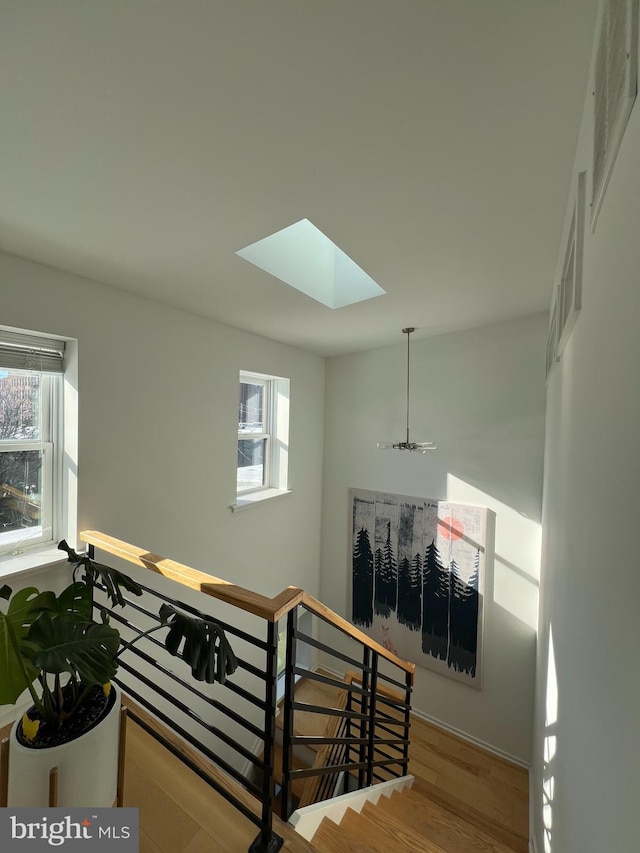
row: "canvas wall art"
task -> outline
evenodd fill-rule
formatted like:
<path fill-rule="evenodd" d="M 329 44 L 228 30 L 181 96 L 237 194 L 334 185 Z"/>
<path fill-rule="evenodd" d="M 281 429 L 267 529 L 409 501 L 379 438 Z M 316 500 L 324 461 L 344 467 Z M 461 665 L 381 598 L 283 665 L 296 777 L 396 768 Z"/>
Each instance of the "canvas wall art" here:
<path fill-rule="evenodd" d="M 351 489 L 350 493 L 352 574 L 351 583 L 351 617 L 353 624 L 386 648 L 403 658 L 479 689 L 481 685 L 483 593 L 485 580 L 488 512 L 486 508 L 391 494 Z"/>

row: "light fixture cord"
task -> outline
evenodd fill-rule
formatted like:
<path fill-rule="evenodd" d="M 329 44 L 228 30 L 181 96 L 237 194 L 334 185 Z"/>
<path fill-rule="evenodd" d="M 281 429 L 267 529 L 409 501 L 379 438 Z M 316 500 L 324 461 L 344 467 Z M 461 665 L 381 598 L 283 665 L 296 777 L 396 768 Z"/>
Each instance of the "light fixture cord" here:
<path fill-rule="evenodd" d="M 406 393 L 407 399 L 407 408 L 406 431 L 406 443 L 409 444 L 409 411 L 410 389 L 410 336 L 411 332 L 407 330 L 407 389 Z"/>

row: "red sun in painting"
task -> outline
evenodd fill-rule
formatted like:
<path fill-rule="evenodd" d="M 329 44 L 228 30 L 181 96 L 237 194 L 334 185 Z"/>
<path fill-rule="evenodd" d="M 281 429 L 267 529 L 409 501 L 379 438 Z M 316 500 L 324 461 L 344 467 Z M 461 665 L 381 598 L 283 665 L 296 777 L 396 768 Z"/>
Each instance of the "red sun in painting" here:
<path fill-rule="evenodd" d="M 462 538 L 464 534 L 464 526 L 461 521 L 450 516 L 445 516 L 444 518 L 438 519 L 438 531 L 440 535 L 449 540 L 458 540 Z"/>

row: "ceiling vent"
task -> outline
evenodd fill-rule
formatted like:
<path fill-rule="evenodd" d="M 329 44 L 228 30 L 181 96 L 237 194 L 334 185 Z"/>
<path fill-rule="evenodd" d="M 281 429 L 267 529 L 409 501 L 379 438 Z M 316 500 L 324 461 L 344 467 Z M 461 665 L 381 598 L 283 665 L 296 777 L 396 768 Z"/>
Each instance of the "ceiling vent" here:
<path fill-rule="evenodd" d="M 638 44 L 638 0 L 606 0 L 603 9 L 596 56 L 594 88 L 594 146 L 592 206 L 592 230 L 594 230 L 607 185 L 637 93 Z"/>

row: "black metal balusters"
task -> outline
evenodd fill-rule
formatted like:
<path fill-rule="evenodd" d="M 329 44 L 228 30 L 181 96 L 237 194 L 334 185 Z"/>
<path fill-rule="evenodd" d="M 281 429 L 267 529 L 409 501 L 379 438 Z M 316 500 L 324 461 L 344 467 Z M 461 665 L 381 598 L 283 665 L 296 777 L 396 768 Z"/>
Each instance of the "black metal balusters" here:
<path fill-rule="evenodd" d="M 276 622 L 267 621 L 267 661 L 266 672 L 267 676 L 265 700 L 264 743 L 263 761 L 264 765 L 262 783 L 262 813 L 260 833 L 249 848 L 249 853 L 276 853 L 282 846 L 283 840 L 273 832 L 273 807 L 275 796 L 274 763 L 275 747 L 275 720 L 277 708 L 278 652 L 278 631 Z"/>

